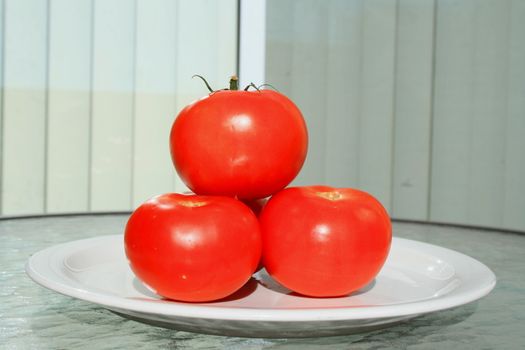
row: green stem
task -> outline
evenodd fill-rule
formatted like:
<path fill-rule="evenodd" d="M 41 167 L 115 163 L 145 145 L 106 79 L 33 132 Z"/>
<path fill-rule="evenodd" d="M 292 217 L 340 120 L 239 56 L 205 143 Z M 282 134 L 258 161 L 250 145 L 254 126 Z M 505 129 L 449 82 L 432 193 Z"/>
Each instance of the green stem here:
<path fill-rule="evenodd" d="M 260 92 L 260 89 L 252 82 L 248 85 L 247 85 L 245 89 L 244 90 L 244 91 L 248 91 L 250 87 L 252 87 L 256 90 Z"/>
<path fill-rule="evenodd" d="M 268 86 L 275 90 L 275 91 L 279 92 L 279 90 L 272 85 L 270 84 L 262 84 L 258 86 L 258 90 L 259 89 L 262 87 Z"/>
<path fill-rule="evenodd" d="M 238 90 L 238 78 L 237 76 L 233 76 L 230 78 L 229 89 L 233 91 L 235 90 Z"/>
<path fill-rule="evenodd" d="M 210 92 L 211 93 L 215 92 L 214 91 L 210 86 L 204 77 L 203 77 L 199 75 L 193 75 L 192 78 L 198 77 L 199 78 L 203 81 Z"/>

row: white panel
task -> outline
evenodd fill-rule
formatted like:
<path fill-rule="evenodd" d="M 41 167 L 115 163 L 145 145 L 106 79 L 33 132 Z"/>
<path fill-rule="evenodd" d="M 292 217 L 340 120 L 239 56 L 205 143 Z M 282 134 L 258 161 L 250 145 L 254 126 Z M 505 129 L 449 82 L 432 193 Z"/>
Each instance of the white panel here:
<path fill-rule="evenodd" d="M 205 95 L 209 92 L 200 80 L 191 78 L 194 73 L 206 77 L 210 84 L 215 89 L 224 88 L 228 86 L 229 77 L 235 72 L 236 62 L 236 31 L 237 26 L 235 18 L 236 12 L 236 1 L 221 2 L 204 0 L 184 1 L 179 3 L 179 11 L 177 22 L 177 50 L 178 54 L 177 61 L 177 97 L 176 102 L 177 112 L 183 109 L 186 105 Z M 177 176 L 174 190 L 181 192 L 188 189 Z M 223 18 L 219 19 L 219 12 Z"/>
<path fill-rule="evenodd" d="M 176 86 L 176 25 L 174 19 L 177 15 L 177 3 L 170 0 L 139 0 L 137 4 L 137 30 L 135 104 L 133 166 L 133 206 L 137 206 L 147 199 L 155 195 L 172 191 L 175 171 L 170 158 L 168 142 L 171 125 L 176 112 L 175 100 Z"/>
<path fill-rule="evenodd" d="M 89 168 L 89 141 L 91 49 L 91 14 L 92 6 L 90 0 L 71 1 L 67 0 L 51 0 L 50 7 L 49 62 L 48 120 L 47 181 L 47 212 L 81 212 L 88 210 Z"/>
<path fill-rule="evenodd" d="M 131 146 L 133 111 L 134 58 L 135 4 L 127 0 L 97 0 L 94 7 L 93 85 L 92 110 L 91 208 L 95 211 L 108 210 L 128 210 L 131 206 L 131 190 L 132 178 Z"/>
<path fill-rule="evenodd" d="M 406 219 L 428 220 L 430 145 L 432 97 L 432 82 L 434 30 L 434 0 L 399 0 L 396 58 L 395 109 L 393 177 L 393 202 L 392 213 L 394 217 Z"/>
<path fill-rule="evenodd" d="M 47 49 L 46 44 L 47 22 L 47 2 L 38 0 L 6 0 L 5 5 L 4 78 L 3 133 L 2 142 L 3 159 L 2 194 L 2 215 L 33 213 L 42 213 L 44 209 L 46 126 L 46 81 Z"/>
<path fill-rule="evenodd" d="M 177 108 L 179 112 L 184 106 L 207 93 L 208 91 L 202 82 L 196 78 L 192 79 L 193 74 L 199 74 L 206 78 L 212 87 L 216 89 L 227 87 L 230 74 L 227 76 L 219 76 L 215 70 L 215 64 L 208 54 L 216 53 L 217 43 L 215 39 L 217 34 L 216 30 L 209 31 L 211 27 L 216 29 L 217 18 L 216 13 L 218 7 L 216 1 L 199 0 L 195 1 L 181 1 L 179 4 L 179 12 L 177 18 L 177 51 L 179 55 L 177 59 Z M 198 22 L 198 26 L 193 25 Z"/>
<path fill-rule="evenodd" d="M 240 44 L 239 81 L 240 85 L 244 87 L 252 82 L 257 85 L 265 83 L 265 53 L 266 31 L 265 27 L 266 23 L 266 0 L 240 0 Z M 228 14 L 232 14 L 231 8 L 227 6 L 223 9 L 222 5 L 218 10 L 223 12 L 219 14 L 219 19 L 224 21 L 223 17 L 230 21 Z"/>
<path fill-rule="evenodd" d="M 505 180 L 503 214 L 503 227 L 509 229 L 516 229 L 525 231 L 525 127 L 525 23 L 525 1 L 513 0 L 510 7 L 509 29 L 508 86 L 507 90 L 508 100 L 506 135 L 506 146 L 504 167 L 505 171 Z"/>
<path fill-rule="evenodd" d="M 434 135 L 434 155 L 432 169 L 432 211 L 431 216 L 432 220 L 486 226 L 501 226 L 503 219 L 504 157 L 507 107 L 508 17 L 508 2 L 486 1 L 463 2 L 439 3 L 438 19 Z"/>
<path fill-rule="evenodd" d="M 509 1 L 504 1 L 479 0 L 475 3 L 477 8 L 473 54 L 473 79 L 470 84 L 472 91 L 472 113 L 470 117 L 470 158 L 468 204 L 469 209 L 466 223 L 475 225 L 499 227 L 503 224 L 504 167 L 505 145 L 507 111 L 508 63 L 508 41 Z"/>
<path fill-rule="evenodd" d="M 3 68 L 0 71 L 0 80 L 1 84 L 0 93 L 0 215 L 2 215 L 3 195 L 2 196 L 3 191 L 2 189 L 3 183 L 2 179 L 3 177 L 3 143 L 4 137 L 3 128 L 4 120 L 3 113 L 4 109 L 3 108 L 4 83 L 3 72 L 4 72 Z M 3 67 L 4 67 L 4 28 L 4 9 L 5 7 L 4 0 L 0 0 L 0 67 Z"/>
<path fill-rule="evenodd" d="M 329 17 L 329 35 L 328 39 L 329 50 L 327 60 L 326 83 L 320 88 L 321 96 L 325 96 L 326 100 L 325 116 L 326 120 L 326 142 L 325 163 L 324 167 L 326 183 L 332 186 L 347 187 L 358 187 L 358 131 L 360 109 L 361 59 L 361 49 L 362 45 L 361 36 L 363 5 L 361 1 L 352 1 L 340 0 L 331 2 Z"/>
<path fill-rule="evenodd" d="M 470 0 L 452 1 L 438 1 L 437 12 L 436 53 L 432 159 L 432 174 L 430 219 L 434 221 L 465 222 L 468 216 L 468 193 L 469 178 L 468 161 L 470 156 L 468 142 L 464 141 L 469 138 L 471 107 L 472 95 L 467 86 L 472 79 L 474 23 L 475 7 L 475 1 Z"/>
<path fill-rule="evenodd" d="M 215 56 L 216 63 L 215 68 L 219 81 L 226 80 L 237 72 L 237 34 L 238 28 L 237 24 L 238 18 L 238 9 L 237 0 L 222 0 L 215 13 L 217 21 L 215 27 L 210 26 L 209 30 L 217 33 L 216 39 L 217 45 L 215 52 L 205 52 L 204 54 Z M 262 11 L 259 15 L 260 16 L 258 27 L 263 30 L 258 39 L 258 54 L 263 55 L 250 65 L 252 74 L 249 74 L 256 83 L 259 81 L 264 82 L 264 25 L 265 15 Z M 258 4 L 264 4 L 266 0 L 258 0 Z M 243 78 L 239 76 L 239 84 L 243 83 Z"/>
<path fill-rule="evenodd" d="M 391 187 L 392 153 L 393 140 L 392 136 L 393 120 L 395 45 L 396 27 L 396 2 L 388 0 L 363 1 L 362 55 L 361 110 L 359 133 L 359 146 L 358 179 L 359 187 L 377 197 L 387 209 L 390 209 L 391 199 Z"/>
<path fill-rule="evenodd" d="M 292 54 L 293 50 L 292 43 L 293 39 L 294 11 L 293 1 L 267 0 L 266 46 L 265 53 L 265 81 L 273 86 L 283 93 L 291 97 L 291 80 Z"/>
<path fill-rule="evenodd" d="M 325 108 L 326 99 L 321 89 L 327 85 L 326 77 L 328 50 L 328 4 L 314 0 L 294 2 L 293 41 L 293 46 L 291 70 L 291 97 L 301 110 L 308 126 L 309 136 L 309 147 L 306 161 L 294 184 L 323 184 L 325 180 L 324 162 L 326 137 Z"/>

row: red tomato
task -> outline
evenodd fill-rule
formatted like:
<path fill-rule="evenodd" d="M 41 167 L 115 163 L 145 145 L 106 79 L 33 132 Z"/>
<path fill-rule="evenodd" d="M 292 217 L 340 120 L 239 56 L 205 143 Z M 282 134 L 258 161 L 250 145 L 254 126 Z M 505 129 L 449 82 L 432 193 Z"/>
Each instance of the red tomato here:
<path fill-rule="evenodd" d="M 296 176 L 302 167 L 306 157 L 308 142 L 307 129 L 301 113 L 294 103 L 282 94 L 271 90 L 249 91 L 228 90 L 214 92 L 184 108 L 174 121 L 170 136 L 170 149 L 173 162 L 179 175 L 187 186 L 196 194 L 235 196 L 242 199 L 254 199 L 267 197 L 288 185 Z"/>
<path fill-rule="evenodd" d="M 229 197 L 185 195 L 172 193 L 154 197 L 139 207 L 130 217 L 125 230 L 125 250 L 132 269 L 138 278 L 162 296 L 172 299 L 193 302 L 211 301 L 225 297 L 233 293 L 245 284 L 257 267 L 261 254 L 261 237 L 257 219 L 250 209 L 239 201 Z"/>
<path fill-rule="evenodd" d="M 346 295 L 368 284 L 377 275 L 387 258 L 391 241 L 391 224 L 388 214 L 381 204 L 372 196 L 359 190 L 347 188 L 333 188 L 325 186 L 288 188 L 274 195 L 264 208 L 259 218 L 263 240 L 263 259 L 265 268 L 272 277 L 287 288 L 304 295 L 318 297 L 330 297 Z"/>

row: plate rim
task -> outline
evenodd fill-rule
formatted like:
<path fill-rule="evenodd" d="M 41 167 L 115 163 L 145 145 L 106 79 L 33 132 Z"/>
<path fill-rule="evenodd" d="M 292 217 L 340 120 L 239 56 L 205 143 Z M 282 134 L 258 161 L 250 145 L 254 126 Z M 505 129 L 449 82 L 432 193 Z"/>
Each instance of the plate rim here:
<path fill-rule="evenodd" d="M 450 292 L 432 299 L 426 299 L 388 305 L 375 305 L 359 307 L 337 307 L 331 308 L 319 307 L 300 309 L 281 309 L 217 306 L 211 306 L 195 303 L 187 303 L 174 301 L 170 304 L 153 302 L 149 300 L 131 299 L 78 288 L 71 284 L 66 284 L 56 280 L 42 273 L 42 269 L 35 265 L 36 260 L 45 258 L 51 264 L 50 258 L 56 253 L 68 247 L 82 246 L 88 244 L 121 238 L 123 243 L 123 234 L 113 234 L 65 242 L 45 248 L 35 253 L 26 261 L 25 270 L 28 276 L 38 284 L 46 288 L 64 295 L 102 306 L 108 309 L 123 312 L 130 311 L 147 315 L 160 315 L 175 318 L 190 318 L 218 320 L 285 322 L 302 321 L 344 321 L 388 318 L 404 316 L 414 316 L 457 307 L 477 300 L 487 295 L 496 286 L 496 276 L 485 264 L 467 255 L 454 250 L 420 241 L 397 237 L 393 237 L 392 243 L 421 247 L 428 250 L 442 252 L 470 262 L 480 271 L 484 273 L 484 280 L 478 280 L 476 286 L 460 293 L 454 293 L 459 287 Z M 55 277 L 66 278 L 54 271 Z M 75 250 L 68 253 L 73 254 Z"/>

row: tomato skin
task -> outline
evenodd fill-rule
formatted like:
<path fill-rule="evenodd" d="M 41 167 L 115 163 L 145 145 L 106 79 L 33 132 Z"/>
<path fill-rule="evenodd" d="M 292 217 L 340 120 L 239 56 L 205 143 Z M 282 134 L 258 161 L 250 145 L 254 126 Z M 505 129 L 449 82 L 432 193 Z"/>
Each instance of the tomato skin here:
<path fill-rule="evenodd" d="M 250 209 L 239 201 L 232 198 L 185 195 L 170 193 L 152 198 L 136 209 L 129 219 L 125 231 L 125 251 L 132 269 L 138 278 L 160 295 L 170 299 L 192 302 L 201 302 L 221 299 L 235 292 L 247 282 L 257 267 L 261 254 L 261 237 L 257 219 Z"/>
<path fill-rule="evenodd" d="M 183 109 L 174 121 L 170 135 L 170 148 L 172 160 L 180 177 L 193 192 L 203 195 L 222 195 L 248 199 L 264 198 L 282 189 L 294 179 L 302 167 L 305 160 L 308 146 L 308 138 L 306 124 L 299 109 L 285 95 L 269 90 L 259 91 L 217 91 L 197 101 Z"/>
<path fill-rule="evenodd" d="M 264 208 L 259 218 L 263 240 L 263 259 L 265 268 L 272 277 L 286 287 L 298 293 L 315 297 L 332 297 L 346 295 L 368 284 L 378 274 L 388 255 L 391 242 L 391 224 L 388 214 L 379 201 L 365 192 L 348 188 L 335 188 L 324 186 L 309 186 L 284 189 L 272 197 Z"/>

